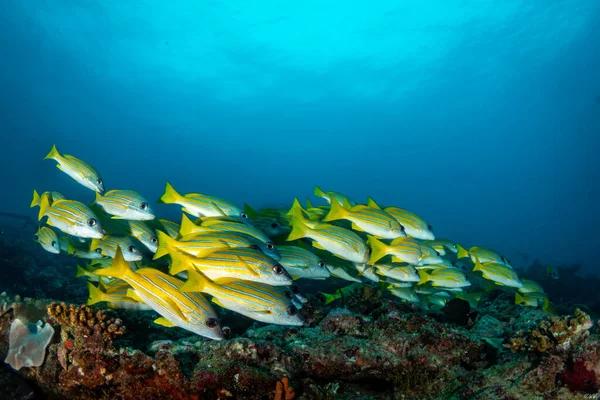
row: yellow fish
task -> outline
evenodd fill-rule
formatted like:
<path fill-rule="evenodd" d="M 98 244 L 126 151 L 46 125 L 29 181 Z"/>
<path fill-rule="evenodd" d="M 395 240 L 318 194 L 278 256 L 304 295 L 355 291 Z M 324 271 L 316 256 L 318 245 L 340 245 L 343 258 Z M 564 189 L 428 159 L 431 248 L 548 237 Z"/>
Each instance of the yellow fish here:
<path fill-rule="evenodd" d="M 58 162 L 57 167 L 83 186 L 100 193 L 104 191 L 103 181 L 99 174 L 92 166 L 77 158 L 69 155 L 60 155 L 55 145 L 53 145 L 52 149 L 43 159 L 52 159 Z"/>
<path fill-rule="evenodd" d="M 185 283 L 153 268 L 143 268 L 133 271 L 130 266 L 124 259 L 119 248 L 113 262 L 110 267 L 95 271 L 98 276 L 111 276 L 125 281 L 134 288 L 127 291 L 127 296 L 148 305 L 162 316 L 153 322 L 168 327 L 177 326 L 202 336 L 221 341 L 223 337 L 217 315 L 211 305 L 202 295 L 195 293 L 182 293 L 179 288 Z"/>
<path fill-rule="evenodd" d="M 365 232 L 379 238 L 391 239 L 406 236 L 403 228 L 398 221 L 381 209 L 373 208 L 363 205 L 358 205 L 351 207 L 347 202 L 345 206 L 334 200 L 331 204 L 331 208 L 323 220 L 323 222 L 327 222 L 342 219 L 349 220 L 352 224 L 352 229 L 356 231 Z"/>

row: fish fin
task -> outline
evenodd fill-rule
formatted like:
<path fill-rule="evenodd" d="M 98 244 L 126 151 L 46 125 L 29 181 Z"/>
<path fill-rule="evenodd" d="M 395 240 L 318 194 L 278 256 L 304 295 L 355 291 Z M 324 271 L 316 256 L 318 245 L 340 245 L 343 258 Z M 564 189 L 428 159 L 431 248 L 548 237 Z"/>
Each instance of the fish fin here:
<path fill-rule="evenodd" d="M 422 270 L 421 270 L 419 271 L 418 271 L 420 278 L 419 283 L 418 281 L 417 285 L 421 285 L 424 284 L 430 280 L 431 280 L 431 275 L 426 272 Z"/>
<path fill-rule="evenodd" d="M 473 271 L 481 271 L 483 270 L 483 266 L 480 261 L 477 255 L 475 256 L 476 260 L 475 267 L 474 265 Z"/>
<path fill-rule="evenodd" d="M 89 281 L 87 287 L 88 285 L 89 296 L 86 305 L 92 305 L 101 302 L 105 301 L 104 298 L 104 293 L 90 282 Z"/>
<path fill-rule="evenodd" d="M 291 218 L 296 217 L 300 218 L 300 219 L 304 218 L 304 211 L 298 199 L 296 198 L 295 197 L 292 206 L 288 212 L 287 211 L 286 216 Z"/>
<path fill-rule="evenodd" d="M 177 241 L 165 233 L 157 229 L 158 245 L 156 252 L 153 257 L 153 260 L 156 260 L 172 252 L 175 248 L 175 244 Z"/>
<path fill-rule="evenodd" d="M 165 190 L 164 193 L 158 201 L 158 203 L 165 204 L 171 204 L 176 203 L 181 200 L 182 196 L 177 192 L 169 182 L 166 182 Z"/>
<path fill-rule="evenodd" d="M 156 318 L 153 322 L 159 325 L 166 327 L 176 327 L 177 325 L 167 319 L 163 317 Z"/>
<path fill-rule="evenodd" d="M 126 219 L 126 218 L 119 216 L 114 216 L 114 215 L 110 217 L 111 219 L 118 220 L 122 220 Z"/>
<path fill-rule="evenodd" d="M 36 206 L 39 206 L 41 201 L 40 196 L 36 190 L 34 188 L 33 193 L 33 197 L 32 201 L 30 205 L 30 208 L 32 208 Z"/>
<path fill-rule="evenodd" d="M 253 269 L 245 262 L 241 256 L 237 256 L 238 260 L 254 275 L 257 276 L 261 275 Z"/>
<path fill-rule="evenodd" d="M 95 192 L 95 198 L 93 203 L 91 204 L 97 204 L 100 199 L 101 201 L 103 197 L 102 196 L 99 192 Z"/>
<path fill-rule="evenodd" d="M 97 270 L 94 274 L 101 276 L 110 276 L 118 278 L 121 278 L 126 276 L 130 276 L 134 274 L 130 266 L 123 257 L 122 251 L 119 245 L 117 247 L 116 253 L 111 266 Z"/>
<path fill-rule="evenodd" d="M 323 219 L 324 222 L 332 221 L 346 218 L 348 213 L 346 209 L 337 201 L 333 199 L 332 199 L 331 203 L 331 207 L 328 213 Z"/>
<path fill-rule="evenodd" d="M 244 211 L 251 220 L 257 218 L 258 216 L 258 212 L 252 208 L 252 207 L 245 203 L 244 204 Z"/>
<path fill-rule="evenodd" d="M 215 231 L 207 227 L 197 225 L 197 222 L 192 222 L 186 214 L 182 214 L 182 219 L 181 221 L 179 234 L 182 237 L 192 234 L 195 234 L 204 232 Z M 199 222 L 202 223 L 201 219 Z"/>
<path fill-rule="evenodd" d="M 171 275 L 175 275 L 181 272 L 191 270 L 192 266 L 184 255 L 178 252 L 174 252 L 170 254 L 171 258 L 171 264 L 169 268 L 169 272 Z"/>
<path fill-rule="evenodd" d="M 78 265 L 76 267 L 76 273 L 75 277 L 77 278 L 88 275 L 86 274 L 89 272 L 82 267 Z"/>
<path fill-rule="evenodd" d="M 547 311 L 548 311 L 550 305 L 548 297 L 544 297 L 543 306 L 542 305 L 542 310 Z"/>
<path fill-rule="evenodd" d="M 524 298 L 519 292 L 515 293 L 515 304 L 520 304 L 524 303 Z"/>
<path fill-rule="evenodd" d="M 368 235 L 368 239 L 367 241 L 371 249 L 371 252 L 368 264 L 374 264 L 380 259 L 387 255 L 387 245 L 375 238 L 374 236 Z"/>
<path fill-rule="evenodd" d="M 307 210 L 309 208 L 314 208 L 310 200 L 310 199 L 307 198 L 306 203 Z"/>
<path fill-rule="evenodd" d="M 469 257 L 469 252 L 463 247 L 459 244 L 456 244 L 457 250 L 458 248 L 457 258 L 459 259 Z"/>
<path fill-rule="evenodd" d="M 53 144 L 53 146 L 49 153 L 43 158 L 44 160 L 47 159 L 52 159 L 56 160 L 61 157 L 57 149 L 55 144 Z"/>
<path fill-rule="evenodd" d="M 343 196 L 341 204 L 343 208 L 347 210 L 351 210 L 352 206 L 349 201 L 348 198 L 344 197 Z"/>
<path fill-rule="evenodd" d="M 314 193 L 314 195 L 319 197 L 324 198 L 326 197 L 326 193 L 317 186 L 315 186 Z"/>
<path fill-rule="evenodd" d="M 351 224 L 351 228 L 356 231 L 363 232 L 365 232 L 365 230 L 360 227 L 353 222 Z"/>
<path fill-rule="evenodd" d="M 308 233 L 309 228 L 301 219 L 296 216 L 292 216 L 292 229 L 286 240 L 289 241 L 297 240 L 306 237 L 307 231 Z"/>
<path fill-rule="evenodd" d="M 224 217 L 228 217 L 229 215 L 224 212 L 215 202 L 210 202 L 211 205 Z"/>
<path fill-rule="evenodd" d="M 312 246 L 318 249 L 322 250 L 326 250 L 325 247 L 323 247 L 320 243 L 313 241 L 312 244 Z"/>
<path fill-rule="evenodd" d="M 48 196 L 44 196 L 41 200 L 40 205 L 40 209 L 38 215 L 38 221 L 42 219 L 50 206 Z"/>
<path fill-rule="evenodd" d="M 378 209 L 383 209 L 370 197 L 368 197 L 367 202 L 367 206 L 371 208 Z"/>
<path fill-rule="evenodd" d="M 188 280 L 178 289 L 182 292 L 203 292 L 206 287 L 207 279 L 198 272 L 192 269 L 187 272 L 188 276 Z"/>
<path fill-rule="evenodd" d="M 224 306 L 217 298 L 213 297 L 212 300 L 213 303 L 223 308 L 228 308 Z"/>
<path fill-rule="evenodd" d="M 143 301 L 141 298 L 134 289 L 130 288 L 126 290 L 126 297 L 128 297 L 138 302 L 143 303 Z"/>
<path fill-rule="evenodd" d="M 338 299 L 334 296 L 336 295 L 328 294 L 322 292 L 320 293 L 324 296 L 325 300 L 324 304 L 327 305 L 336 300 Z"/>
<path fill-rule="evenodd" d="M 94 251 L 99 248 L 100 248 L 101 239 L 93 238 L 90 243 L 90 251 Z"/>
<path fill-rule="evenodd" d="M 69 255 L 73 255 L 75 252 L 75 248 L 71 242 L 69 242 L 67 249 L 67 254 Z"/>

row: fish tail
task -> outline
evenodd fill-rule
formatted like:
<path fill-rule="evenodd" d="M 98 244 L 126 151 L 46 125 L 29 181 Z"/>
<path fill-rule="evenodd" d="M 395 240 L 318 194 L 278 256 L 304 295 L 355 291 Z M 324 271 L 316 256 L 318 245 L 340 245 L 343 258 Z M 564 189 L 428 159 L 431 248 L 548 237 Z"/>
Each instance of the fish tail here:
<path fill-rule="evenodd" d="M 97 270 L 94 274 L 101 276 L 109 276 L 117 278 L 121 278 L 130 275 L 134 273 L 131 268 L 129 264 L 124 260 L 122 252 L 120 246 L 117 246 L 117 250 L 111 266 Z"/>
<path fill-rule="evenodd" d="M 541 310 L 548 311 L 549 307 L 550 307 L 550 303 L 548 297 L 544 297 L 543 305 Z"/>
<path fill-rule="evenodd" d="M 158 240 L 158 247 L 153 259 L 154 260 L 158 259 L 170 253 L 174 249 L 173 245 L 176 240 L 172 238 L 164 232 L 157 230 Z"/>
<path fill-rule="evenodd" d="M 469 252 L 463 247 L 459 244 L 456 244 L 457 250 L 458 248 L 457 258 L 459 259 L 469 257 Z"/>
<path fill-rule="evenodd" d="M 368 197 L 367 201 L 367 205 L 368 207 L 377 209 L 381 209 L 381 207 L 370 197 Z"/>
<path fill-rule="evenodd" d="M 182 214 L 182 219 L 181 221 L 179 234 L 182 237 L 192 234 L 197 233 L 201 230 L 196 224 L 189 219 L 186 214 Z"/>
<path fill-rule="evenodd" d="M 317 186 L 315 186 L 314 193 L 314 195 L 320 197 L 324 198 L 326 195 L 326 193 Z"/>
<path fill-rule="evenodd" d="M 38 221 L 42 219 L 50 206 L 48 198 L 48 196 L 44 196 L 41 200 L 40 204 L 40 208 L 38 216 Z"/>
<path fill-rule="evenodd" d="M 296 216 L 292 216 L 292 229 L 286 240 L 289 241 L 297 240 L 306 237 L 309 228 L 304 223 L 301 219 Z"/>
<path fill-rule="evenodd" d="M 95 192 L 95 199 L 93 203 L 91 204 L 97 204 L 99 200 L 103 199 L 102 198 L 102 196 L 99 192 Z"/>
<path fill-rule="evenodd" d="M 346 209 L 337 201 L 332 199 L 331 203 L 331 207 L 328 213 L 323 220 L 324 222 L 336 220 L 343 219 L 346 217 L 347 213 Z"/>
<path fill-rule="evenodd" d="M 306 207 L 309 208 L 314 208 L 310 200 L 310 199 L 307 198 L 306 203 Z"/>
<path fill-rule="evenodd" d="M 169 182 L 166 182 L 165 191 L 163 195 L 161 197 L 158 202 L 160 203 L 167 204 L 177 203 L 181 198 L 182 197 L 173 187 Z"/>
<path fill-rule="evenodd" d="M 67 254 L 69 255 L 73 255 L 75 252 L 75 248 L 71 242 L 70 241 L 67 247 Z"/>
<path fill-rule="evenodd" d="M 182 292 L 205 292 L 208 285 L 208 280 L 198 272 L 194 269 L 190 269 L 187 273 L 188 277 L 187 281 L 178 289 Z"/>
<path fill-rule="evenodd" d="M 169 268 L 169 272 L 171 275 L 175 275 L 179 273 L 184 271 L 188 271 L 192 269 L 190 264 L 186 260 L 182 254 L 178 252 L 174 252 L 170 254 L 171 258 L 171 264 Z"/>
<path fill-rule="evenodd" d="M 515 304 L 520 304 L 524 303 L 524 299 L 522 295 L 521 294 L 517 292 L 515 295 Z"/>
<path fill-rule="evenodd" d="M 57 149 L 55 143 L 50 151 L 43 159 L 53 159 L 55 160 L 61 157 Z"/>
<path fill-rule="evenodd" d="M 327 294 L 322 292 L 320 293 L 324 296 L 325 300 L 324 304 L 327 305 L 336 300 L 337 300 L 336 296 L 331 294 Z"/>
<path fill-rule="evenodd" d="M 104 293 L 90 282 L 88 282 L 89 297 L 86 303 L 88 305 L 92 305 L 101 302 L 105 301 L 104 298 Z"/>
<path fill-rule="evenodd" d="M 39 206 L 41 201 L 40 197 L 37 191 L 34 188 L 33 193 L 33 197 L 32 201 L 30 205 L 30 208 L 32 208 L 36 206 Z"/>
<path fill-rule="evenodd" d="M 387 255 L 387 248 L 388 246 L 374 237 L 369 235 L 367 241 L 370 246 L 371 250 L 370 256 L 368 264 L 374 264 L 380 259 Z"/>
<path fill-rule="evenodd" d="M 87 274 L 87 271 L 83 268 L 81 266 L 77 265 L 76 268 L 77 268 L 75 277 L 77 278 L 88 275 Z"/>
<path fill-rule="evenodd" d="M 420 279 L 417 285 L 421 285 L 427 282 L 431 279 L 431 275 L 424 271 L 420 270 L 419 273 Z"/>

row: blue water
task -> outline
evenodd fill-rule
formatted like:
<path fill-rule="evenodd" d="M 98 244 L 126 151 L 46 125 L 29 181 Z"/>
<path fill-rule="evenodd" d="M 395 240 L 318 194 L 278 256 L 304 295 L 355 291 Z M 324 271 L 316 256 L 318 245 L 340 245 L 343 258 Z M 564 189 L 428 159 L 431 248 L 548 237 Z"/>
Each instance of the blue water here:
<path fill-rule="evenodd" d="M 54 162 L 41 160 L 55 142 L 60 151 L 87 160 L 102 173 L 107 188 L 131 188 L 157 200 L 167 179 L 181 192 L 195 191 L 257 206 L 289 206 L 294 196 L 309 197 L 315 184 L 344 193 L 360 201 L 371 195 L 380 203 L 408 208 L 426 217 L 439 237 L 448 237 L 467 245 L 482 244 L 499 250 L 519 266 L 528 265 L 521 252 L 549 263 L 582 262 L 589 271 L 596 269 L 599 218 L 600 50 L 600 3 L 593 0 L 557 0 L 368 2 L 358 6 L 346 1 L 316 2 L 247 1 L 205 2 L 40 0 L 19 0 L 0 3 L 0 111 L 2 191 L 0 210 L 27 214 L 32 190 L 57 190 L 72 198 L 91 201 L 94 195 L 54 168 Z M 156 206 L 159 213 L 176 218 L 178 207 Z"/>

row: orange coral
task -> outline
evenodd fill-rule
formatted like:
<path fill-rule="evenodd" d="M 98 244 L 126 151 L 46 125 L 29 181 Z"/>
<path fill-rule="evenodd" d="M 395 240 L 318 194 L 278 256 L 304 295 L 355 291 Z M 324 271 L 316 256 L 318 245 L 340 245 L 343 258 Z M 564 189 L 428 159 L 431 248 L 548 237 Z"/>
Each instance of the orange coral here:
<path fill-rule="evenodd" d="M 291 400 L 295 398 L 295 393 L 292 388 L 289 384 L 289 380 L 287 377 L 283 377 L 281 380 L 276 383 L 276 387 L 274 400 Z"/>

